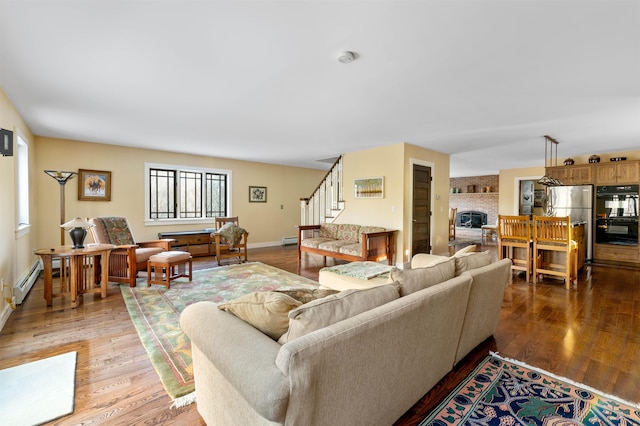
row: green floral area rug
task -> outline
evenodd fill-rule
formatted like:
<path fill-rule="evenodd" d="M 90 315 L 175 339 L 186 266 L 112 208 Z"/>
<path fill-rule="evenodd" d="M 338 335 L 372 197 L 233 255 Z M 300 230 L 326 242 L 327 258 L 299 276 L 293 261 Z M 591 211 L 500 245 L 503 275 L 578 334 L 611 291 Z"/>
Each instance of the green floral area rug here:
<path fill-rule="evenodd" d="M 179 327 L 179 315 L 188 305 L 200 301 L 210 301 L 219 304 L 252 292 L 294 288 L 318 288 L 318 283 L 295 274 L 258 262 L 254 262 L 194 271 L 192 281 L 188 283 L 187 278 L 180 278 L 172 281 L 170 290 L 158 285 L 147 286 L 147 279 L 138 279 L 137 287 L 120 286 L 125 303 L 140 339 L 148 354 L 152 364 L 167 392 L 173 400 L 173 406 L 181 407 L 195 401 L 193 370 L 190 341 Z"/>
<path fill-rule="evenodd" d="M 640 425 L 640 405 L 623 401 L 613 396 L 603 394 L 593 389 L 569 381 L 528 365 L 491 354 L 443 401 L 421 422 L 419 426 L 474 425 L 548 425 L 552 426 L 585 425 Z"/>

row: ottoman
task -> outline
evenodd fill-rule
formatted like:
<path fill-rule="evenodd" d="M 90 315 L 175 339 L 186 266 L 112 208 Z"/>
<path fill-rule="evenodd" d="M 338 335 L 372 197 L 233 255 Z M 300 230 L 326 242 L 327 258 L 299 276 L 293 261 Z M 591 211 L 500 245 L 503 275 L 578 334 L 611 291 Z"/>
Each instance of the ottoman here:
<path fill-rule="evenodd" d="M 158 284 L 165 285 L 167 289 L 170 288 L 170 281 L 181 277 L 185 277 L 192 281 L 192 258 L 191 253 L 179 251 L 168 251 L 153 255 L 149 258 L 147 266 L 148 286 L 152 284 Z"/>
<path fill-rule="evenodd" d="M 364 289 L 391 283 L 389 276 L 390 266 L 374 262 L 352 262 L 348 264 L 322 268 L 319 273 L 319 282 L 322 287 L 340 291 L 348 289 Z"/>

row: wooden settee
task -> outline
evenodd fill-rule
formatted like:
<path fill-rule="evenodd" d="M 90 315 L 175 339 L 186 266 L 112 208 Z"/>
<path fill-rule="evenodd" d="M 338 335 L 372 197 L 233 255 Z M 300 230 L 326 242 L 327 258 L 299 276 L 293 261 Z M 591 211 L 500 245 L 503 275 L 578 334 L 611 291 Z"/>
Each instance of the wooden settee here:
<path fill-rule="evenodd" d="M 387 260 L 389 265 L 392 265 L 394 250 L 394 235 L 397 230 L 388 230 L 382 227 L 372 226 L 364 226 L 352 224 L 344 224 L 327 223 L 318 225 L 306 225 L 298 226 L 298 261 L 300 261 L 302 252 L 322 255 L 326 264 L 326 256 L 347 261 L 376 261 Z"/>

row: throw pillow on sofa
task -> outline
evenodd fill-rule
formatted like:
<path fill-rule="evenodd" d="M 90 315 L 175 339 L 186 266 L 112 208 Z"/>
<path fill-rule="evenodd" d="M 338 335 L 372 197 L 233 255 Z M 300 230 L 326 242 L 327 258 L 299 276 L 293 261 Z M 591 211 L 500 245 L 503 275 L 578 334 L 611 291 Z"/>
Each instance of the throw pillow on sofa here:
<path fill-rule="evenodd" d="M 288 315 L 289 311 L 301 305 L 301 302 L 290 296 L 282 293 L 274 292 L 255 292 L 247 294 L 223 304 L 218 305 L 218 308 L 234 315 L 241 319 L 275 340 L 278 340 L 282 334 L 286 332 L 289 325 L 289 320 Z"/>
<path fill-rule="evenodd" d="M 385 304 L 399 297 L 399 290 L 397 284 L 389 284 L 360 290 L 352 289 L 346 290 L 302 305 L 289 312 L 289 329 L 277 342 L 284 344 L 304 335 Z"/>
<path fill-rule="evenodd" d="M 446 258 L 431 266 L 413 269 L 403 270 L 397 268 L 393 268 L 390 273 L 391 280 L 396 281 L 400 284 L 400 293 L 402 297 L 412 293 L 446 281 L 455 277 L 456 261 L 453 257 Z"/>
<path fill-rule="evenodd" d="M 455 276 L 460 276 L 463 272 L 481 267 L 491 264 L 491 255 L 489 251 L 484 252 L 466 253 L 454 256 L 455 260 Z"/>
<path fill-rule="evenodd" d="M 338 290 L 326 289 L 311 289 L 302 288 L 298 289 L 289 289 L 283 290 L 279 289 L 273 291 L 280 293 L 285 294 L 299 301 L 303 304 L 308 303 L 314 300 L 328 296 L 339 292 Z"/>

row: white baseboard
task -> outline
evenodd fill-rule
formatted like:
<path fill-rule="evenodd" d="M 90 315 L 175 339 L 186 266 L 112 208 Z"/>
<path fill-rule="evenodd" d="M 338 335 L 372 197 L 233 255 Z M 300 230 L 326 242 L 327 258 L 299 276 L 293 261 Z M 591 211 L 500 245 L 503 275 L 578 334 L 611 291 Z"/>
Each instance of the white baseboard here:
<path fill-rule="evenodd" d="M 282 246 L 282 242 L 280 241 L 272 241 L 268 242 L 256 243 L 253 244 L 249 243 L 248 245 L 248 249 L 256 248 L 260 248 L 278 246 Z"/>
<path fill-rule="evenodd" d="M 0 306 L 2 306 L 2 310 L 0 313 L 0 330 L 2 330 L 13 310 L 11 308 L 9 304 L 8 304 L 3 300 L 1 301 L 0 302 Z"/>

